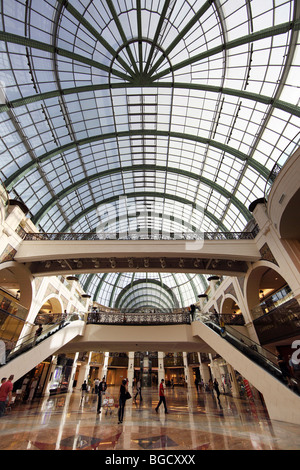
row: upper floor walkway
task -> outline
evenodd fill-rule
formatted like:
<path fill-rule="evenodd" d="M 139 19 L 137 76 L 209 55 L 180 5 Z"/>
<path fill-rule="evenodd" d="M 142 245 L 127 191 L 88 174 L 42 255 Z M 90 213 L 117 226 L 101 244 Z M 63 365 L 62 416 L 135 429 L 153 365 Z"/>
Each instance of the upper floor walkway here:
<path fill-rule="evenodd" d="M 140 270 L 144 272 L 161 272 L 166 270 L 170 272 L 203 273 L 210 274 L 216 272 L 220 274 L 236 276 L 246 272 L 248 268 L 248 262 L 254 262 L 260 259 L 261 255 L 255 243 L 257 228 L 250 232 L 223 232 L 198 234 L 190 233 L 171 234 L 167 236 L 158 234 L 154 236 L 98 233 L 88 234 L 56 233 L 52 234 L 30 233 L 24 234 L 22 241 L 15 256 L 15 260 L 21 263 L 27 263 L 32 273 L 37 276 L 91 272 L 109 272 L 113 271 L 124 272 L 134 272 Z"/>

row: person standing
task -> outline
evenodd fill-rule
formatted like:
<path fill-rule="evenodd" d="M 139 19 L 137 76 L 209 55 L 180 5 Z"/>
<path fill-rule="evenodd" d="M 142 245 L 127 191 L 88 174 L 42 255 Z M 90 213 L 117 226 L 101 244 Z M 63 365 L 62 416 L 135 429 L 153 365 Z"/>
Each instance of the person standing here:
<path fill-rule="evenodd" d="M 94 393 L 97 395 L 98 394 L 100 381 L 98 378 L 98 376 L 94 381 Z"/>
<path fill-rule="evenodd" d="M 191 306 L 190 304 L 190 310 L 191 322 L 193 322 L 195 318 L 195 313 L 196 307 L 193 303 Z"/>
<path fill-rule="evenodd" d="M 165 395 L 164 379 L 161 379 L 161 382 L 159 388 L 159 402 L 155 409 L 156 412 L 158 412 L 158 408 L 159 408 L 162 402 L 164 405 L 165 413 L 168 414 L 166 402 Z"/>
<path fill-rule="evenodd" d="M 104 376 L 98 387 L 98 397 L 97 412 L 98 414 L 102 412 L 101 411 L 100 409 L 102 405 L 102 396 L 104 395 L 107 388 L 107 384 L 105 380 L 105 378 Z"/>
<path fill-rule="evenodd" d="M 216 378 L 215 377 L 213 384 L 214 389 L 217 395 L 217 398 L 220 404 L 220 398 L 219 398 L 220 396 L 219 385 Z"/>
<path fill-rule="evenodd" d="M 87 386 L 88 388 L 87 383 L 85 379 L 81 387 L 81 402 L 84 399 L 87 393 Z"/>
<path fill-rule="evenodd" d="M 127 380 L 125 379 L 123 379 L 120 388 L 119 405 L 118 416 L 118 420 L 119 418 L 118 424 L 120 424 L 123 422 L 124 412 L 126 401 L 127 386 Z"/>
<path fill-rule="evenodd" d="M 14 379 L 14 375 L 10 375 L 8 380 L 2 384 L 1 388 L 0 389 L 0 418 L 5 413 L 6 405 L 9 407 L 12 401 L 12 395 L 13 385 L 12 380 Z M 8 397 L 8 402 L 7 400 Z"/>
<path fill-rule="evenodd" d="M 33 398 L 35 393 L 38 382 L 38 378 L 36 377 L 34 377 L 31 382 L 30 385 L 30 389 L 28 399 L 30 401 L 32 401 Z"/>
<path fill-rule="evenodd" d="M 136 402 L 136 399 L 139 394 L 140 396 L 140 401 L 143 401 L 141 393 L 141 383 L 140 378 L 137 382 L 136 387 L 136 393 L 134 397 L 134 402 Z"/>
<path fill-rule="evenodd" d="M 283 379 L 286 384 L 290 387 L 291 387 L 291 373 L 282 355 L 279 353 L 277 356 L 277 362 L 282 374 Z"/>

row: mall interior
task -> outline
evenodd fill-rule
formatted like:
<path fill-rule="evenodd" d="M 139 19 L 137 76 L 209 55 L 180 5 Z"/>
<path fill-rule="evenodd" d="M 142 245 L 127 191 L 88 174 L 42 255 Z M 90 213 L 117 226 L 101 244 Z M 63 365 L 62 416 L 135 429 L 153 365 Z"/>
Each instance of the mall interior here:
<path fill-rule="evenodd" d="M 300 3 L 296 0 L 168 0 L 158 1 L 138 0 L 2 0 L 1 4 L 0 138 L 0 356 L 1 389 L 12 375 L 13 388 L 0 418 L 0 450 L 105 450 L 112 451 L 300 450 L 300 166 L 299 47 Z M 119 416 L 120 387 L 125 379 L 131 396 L 125 404 L 123 421 Z M 98 413 L 98 380 L 107 383 Z M 164 383 L 166 409 L 159 399 L 159 384 Z"/>

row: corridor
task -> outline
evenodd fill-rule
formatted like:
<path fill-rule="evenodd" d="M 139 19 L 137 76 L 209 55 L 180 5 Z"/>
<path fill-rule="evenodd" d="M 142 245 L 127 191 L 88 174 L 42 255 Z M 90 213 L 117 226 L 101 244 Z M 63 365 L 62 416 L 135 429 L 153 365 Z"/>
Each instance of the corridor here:
<path fill-rule="evenodd" d="M 264 408 L 260 402 L 251 403 L 246 399 L 237 399 L 221 394 L 220 402 L 209 392 L 197 392 L 195 388 L 187 389 L 182 387 L 167 389 L 166 398 L 169 413 L 166 415 L 162 406 L 155 413 L 155 407 L 158 402 L 157 388 L 142 389 L 143 401 L 135 404 L 131 398 L 126 404 L 124 420 L 123 424 L 118 424 L 117 405 L 118 387 L 108 387 L 108 393 L 115 401 L 115 406 L 102 410 L 101 414 L 96 414 L 97 396 L 90 393 L 81 401 L 80 391 L 49 397 L 29 403 L 17 403 L 0 419 L 0 450 L 130 450 L 134 451 L 153 450 L 176 451 L 221 450 L 300 450 L 300 426 L 269 420 Z"/>

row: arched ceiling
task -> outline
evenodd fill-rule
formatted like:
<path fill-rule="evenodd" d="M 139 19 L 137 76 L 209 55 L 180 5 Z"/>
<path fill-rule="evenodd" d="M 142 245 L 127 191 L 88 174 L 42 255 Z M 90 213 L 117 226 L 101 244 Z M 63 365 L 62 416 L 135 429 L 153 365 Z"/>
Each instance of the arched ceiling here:
<path fill-rule="evenodd" d="M 194 302 L 200 292 L 208 286 L 207 282 L 204 276 L 196 274 L 160 273 L 137 273 L 121 273 L 117 274 L 113 273 L 83 275 L 81 281 L 84 289 L 90 292 L 93 298 L 97 299 L 100 304 L 116 308 L 135 311 L 141 308 L 170 309 L 178 308 L 189 305 Z"/>
<path fill-rule="evenodd" d="M 43 232 L 93 232 L 102 224 L 107 232 L 118 230 L 169 233 L 183 229 L 194 231 L 242 231 L 250 219 L 249 204 L 264 195 L 269 173 L 277 160 L 282 165 L 299 144 L 299 1 L 287 0 L 154 0 L 0 0 L 1 81 L 0 108 L 1 130 L 1 178 L 12 198 L 21 199 L 29 209 L 31 218 Z M 149 289 L 149 298 L 156 307 L 159 298 L 168 298 L 168 290 L 177 276 L 173 274 L 158 288 L 159 274 L 154 282 L 141 275 Z M 106 297 L 106 275 L 82 276 L 81 283 L 94 292 L 95 300 Z M 127 278 L 116 273 L 110 283 L 122 284 L 125 290 Z M 129 305 L 138 305 L 145 291 L 136 288 L 136 297 Z M 205 277 L 198 275 L 200 286 L 206 287 Z M 110 296 L 109 304 L 113 306 L 118 299 Z M 190 299 L 195 293 L 190 282 Z M 177 298 L 179 306 L 185 302 Z"/>

